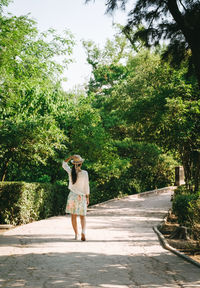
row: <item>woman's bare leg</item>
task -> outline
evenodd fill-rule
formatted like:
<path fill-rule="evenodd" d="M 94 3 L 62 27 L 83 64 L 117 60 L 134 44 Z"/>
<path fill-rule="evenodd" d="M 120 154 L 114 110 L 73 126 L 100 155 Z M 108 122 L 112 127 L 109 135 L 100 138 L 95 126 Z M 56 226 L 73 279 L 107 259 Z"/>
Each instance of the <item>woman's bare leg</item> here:
<path fill-rule="evenodd" d="M 71 214 L 71 221 L 73 229 L 75 233 L 75 237 L 76 239 L 78 234 L 77 221 L 77 215 L 75 214 Z"/>
<path fill-rule="evenodd" d="M 81 240 L 83 241 L 87 240 L 85 238 L 86 222 L 86 217 L 81 215 L 80 215 L 81 225 L 82 229 Z"/>

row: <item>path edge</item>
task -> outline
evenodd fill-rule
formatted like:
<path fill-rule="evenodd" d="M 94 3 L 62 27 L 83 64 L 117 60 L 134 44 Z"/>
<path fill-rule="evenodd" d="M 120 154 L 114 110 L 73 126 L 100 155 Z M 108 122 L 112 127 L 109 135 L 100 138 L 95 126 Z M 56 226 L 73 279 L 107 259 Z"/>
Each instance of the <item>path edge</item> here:
<path fill-rule="evenodd" d="M 200 263 L 196 261 L 190 257 L 181 252 L 177 250 L 173 247 L 169 245 L 167 241 L 163 235 L 158 229 L 161 225 L 160 224 L 156 226 L 153 226 L 153 229 L 154 231 L 157 235 L 163 247 L 168 250 L 180 257 L 189 262 L 193 264 L 199 268 L 200 268 Z"/>

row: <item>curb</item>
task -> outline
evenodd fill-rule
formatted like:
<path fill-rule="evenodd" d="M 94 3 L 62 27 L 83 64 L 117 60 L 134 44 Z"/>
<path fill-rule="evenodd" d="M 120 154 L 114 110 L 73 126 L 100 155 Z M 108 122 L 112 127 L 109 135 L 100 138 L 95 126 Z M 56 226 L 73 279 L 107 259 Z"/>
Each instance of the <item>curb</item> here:
<path fill-rule="evenodd" d="M 138 193 L 139 194 L 134 194 L 126 196 L 120 198 L 116 198 L 112 199 L 90 206 L 89 207 L 88 212 L 90 208 L 94 208 L 110 202 L 116 201 L 117 200 L 126 199 L 130 197 L 140 198 L 141 197 L 150 196 L 148 195 L 163 193 L 169 191 L 173 192 L 177 187 L 178 186 L 171 186 L 167 187 L 156 189 L 150 191 Z"/>
<path fill-rule="evenodd" d="M 2 235 L 6 232 L 10 230 L 15 228 L 15 226 L 7 224 L 0 224 L 0 237 Z"/>
<path fill-rule="evenodd" d="M 175 254 L 181 257 L 187 261 L 193 264 L 199 268 L 200 268 L 200 263 L 194 260 L 188 256 L 178 251 L 167 243 L 167 241 L 163 235 L 158 229 L 158 228 L 161 225 L 156 226 L 158 227 L 155 226 L 153 228 L 154 231 L 157 235 L 160 241 L 165 249 L 169 250 Z"/>
<path fill-rule="evenodd" d="M 166 187 L 153 190 L 149 191 L 136 194 L 135 195 L 140 198 L 140 197 L 144 197 L 149 195 L 154 194 L 164 193 L 169 191 L 173 192 L 177 187 L 178 186 L 168 186 L 170 187 Z M 131 196 L 130 194 L 129 196 Z"/>
<path fill-rule="evenodd" d="M 7 230 L 11 229 L 15 227 L 14 225 L 6 224 L 0 224 L 0 230 Z"/>

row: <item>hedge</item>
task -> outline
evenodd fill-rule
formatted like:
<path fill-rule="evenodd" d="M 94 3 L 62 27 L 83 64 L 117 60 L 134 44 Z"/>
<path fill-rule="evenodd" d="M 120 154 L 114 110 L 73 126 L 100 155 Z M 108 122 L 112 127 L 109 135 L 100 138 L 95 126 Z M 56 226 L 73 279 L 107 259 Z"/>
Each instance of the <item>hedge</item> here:
<path fill-rule="evenodd" d="M 60 215 L 64 215 L 67 198 L 69 192 L 66 185 L 45 183 L 37 183 L 15 182 L 0 182 L 0 224 L 10 224 L 14 225 L 25 224 L 37 220 L 44 219 L 53 216 Z"/>
<path fill-rule="evenodd" d="M 33 221 L 47 218 L 52 216 L 63 215 L 65 214 L 65 208 L 69 191 L 66 184 L 35 183 L 19 182 L 0 182 L 0 224 L 10 224 L 15 225 L 26 224 Z M 90 181 L 90 188 L 91 192 L 90 197 L 90 205 L 97 204 L 111 199 L 137 193 L 140 191 L 133 190 L 129 193 L 122 193 L 124 187 L 119 187 L 119 183 L 117 180 L 112 182 L 112 186 L 110 182 L 105 185 L 97 185 L 96 182 Z"/>

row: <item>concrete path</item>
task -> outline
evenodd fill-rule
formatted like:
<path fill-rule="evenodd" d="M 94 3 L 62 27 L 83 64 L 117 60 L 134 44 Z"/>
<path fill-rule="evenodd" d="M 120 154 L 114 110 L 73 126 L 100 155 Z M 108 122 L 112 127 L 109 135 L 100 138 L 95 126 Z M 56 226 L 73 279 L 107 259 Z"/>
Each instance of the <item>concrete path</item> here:
<path fill-rule="evenodd" d="M 111 201 L 93 208 L 88 214 L 87 221 L 87 241 L 83 242 L 74 240 L 69 216 L 55 217 L 15 228 L 0 236 L 0 287 L 7 288 L 13 287 L 40 288 L 70 288 L 83 287 L 128 288 L 139 287 L 145 288 L 166 287 L 200 287 L 200 269 L 162 248 L 156 235 L 151 227 L 157 225 L 163 218 L 171 204 L 170 201 L 171 191 L 139 197 L 132 196 L 119 200 Z"/>

